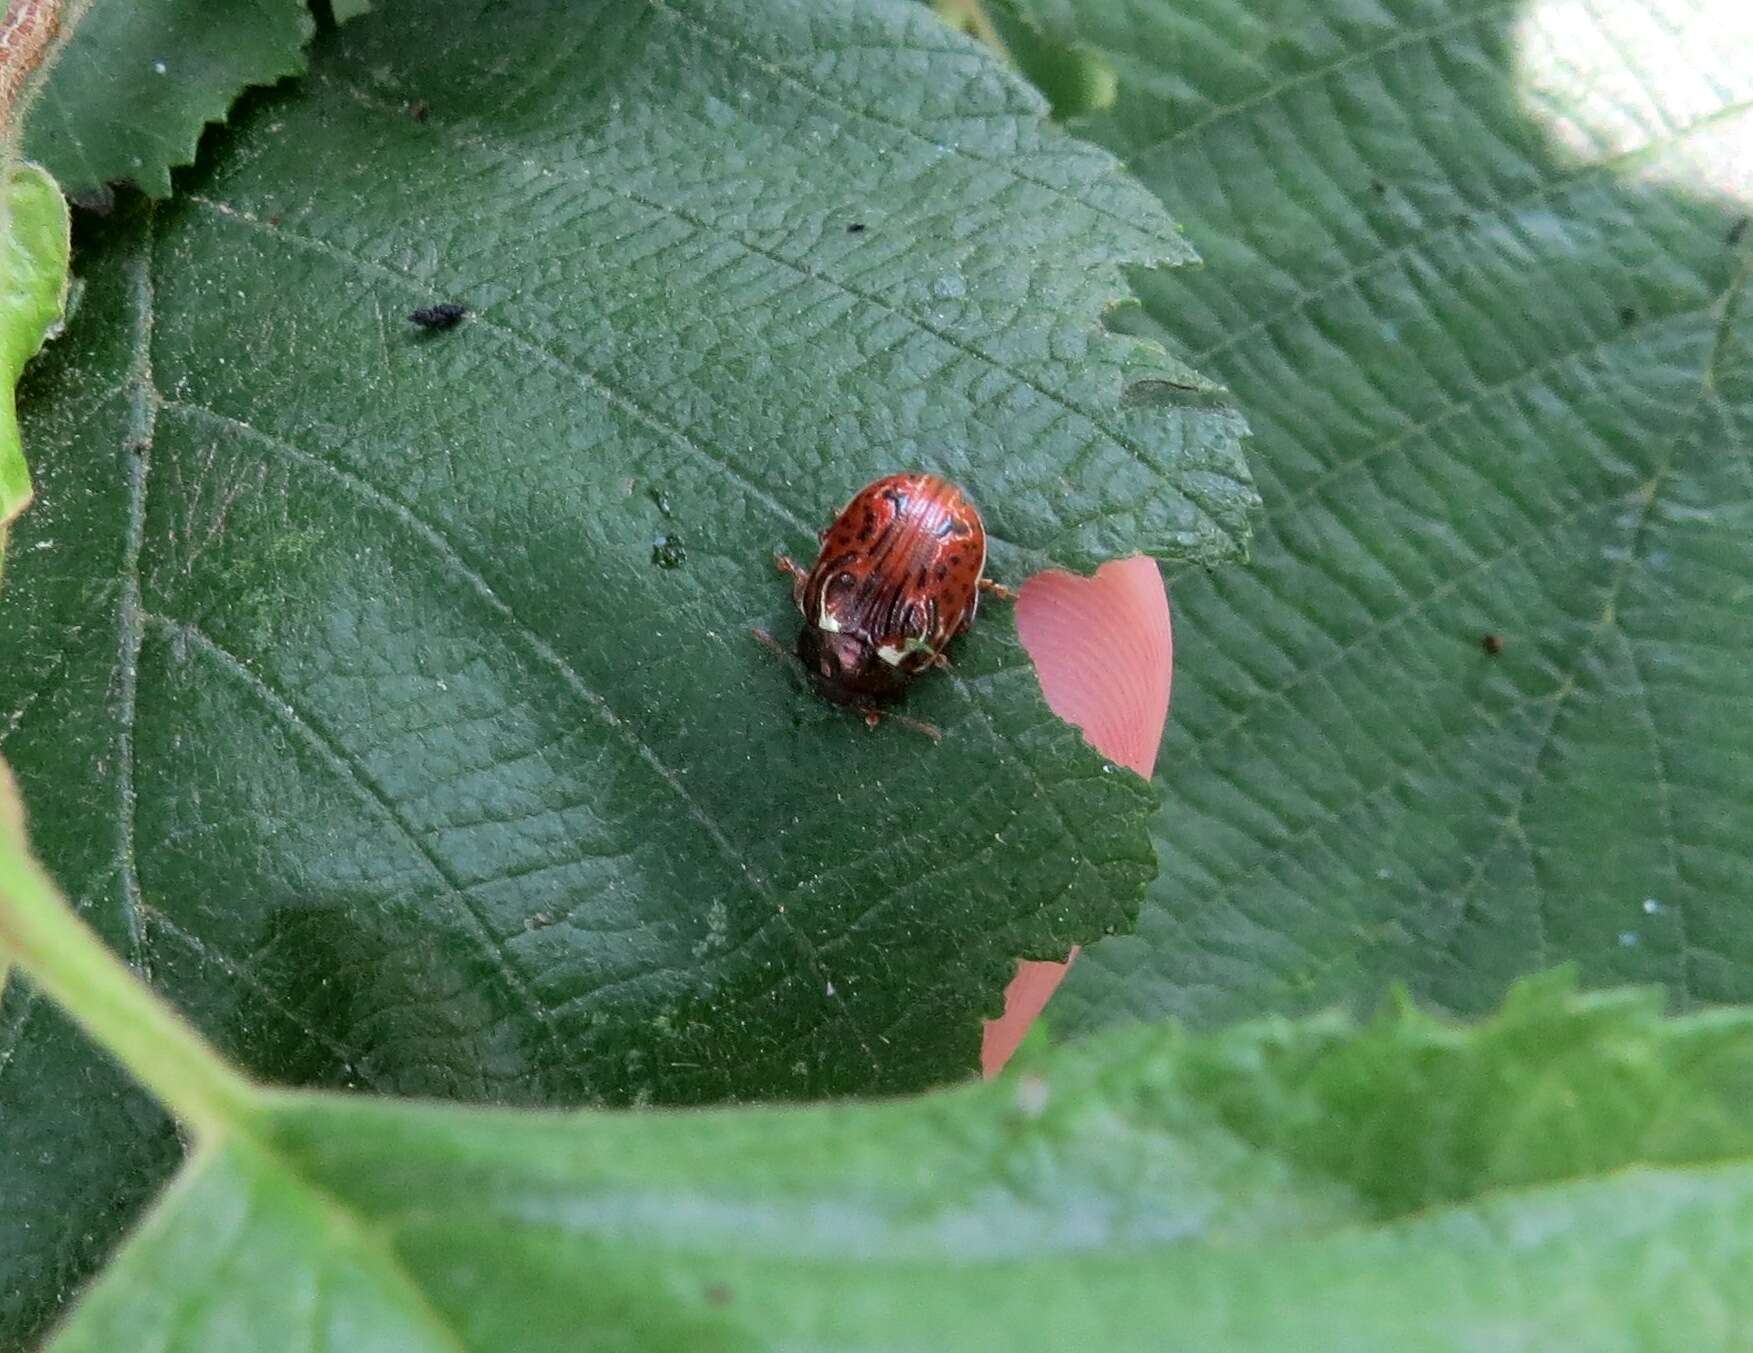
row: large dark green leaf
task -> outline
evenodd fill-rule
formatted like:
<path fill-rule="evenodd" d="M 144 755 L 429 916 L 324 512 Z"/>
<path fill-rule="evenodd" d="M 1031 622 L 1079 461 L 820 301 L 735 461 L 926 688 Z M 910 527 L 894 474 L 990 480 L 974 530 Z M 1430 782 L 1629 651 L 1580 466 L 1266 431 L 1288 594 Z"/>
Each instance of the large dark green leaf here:
<path fill-rule="evenodd" d="M 1200 273 L 1143 279 L 1148 329 L 1234 389 L 1254 425 L 1266 515 L 1251 568 L 1178 578 L 1175 712 L 1160 762 L 1159 875 L 1137 936 L 1100 944 L 1074 972 L 1057 1010 L 1062 1028 L 1170 1010 L 1203 1022 L 1365 996 L 1393 977 L 1454 1010 L 1487 1008 L 1515 973 L 1568 958 L 1592 981 L 1659 980 L 1679 1003 L 1753 999 L 1753 720 L 1753 307 L 1747 304 L 1753 84 L 1743 3 L 1322 3 L 1264 8 L 1247 0 L 1147 4 L 1045 0 L 1031 6 L 1052 37 L 1100 52 L 1119 76 L 1115 106 L 1075 124 L 1113 149 L 1175 210 L 1208 264 Z"/>
<path fill-rule="evenodd" d="M 968 1074 L 1015 954 L 1048 954 L 1129 923 L 1151 864 L 1148 786 L 1106 765 L 1046 709 L 1006 613 L 997 606 L 909 706 L 945 731 L 941 746 L 894 725 L 875 732 L 803 692 L 749 631 L 796 627 L 773 549 L 803 553 L 846 495 L 877 473 L 916 464 L 956 476 L 986 510 L 999 575 L 1137 549 L 1203 560 L 1234 551 L 1247 503 L 1234 413 L 1197 397 L 1201 382 L 1152 345 L 1102 327 L 1128 264 L 1189 257 L 1160 207 L 1104 155 L 1049 128 L 1036 97 L 978 49 L 908 4 L 542 4 L 451 6 L 437 29 L 409 5 L 319 43 L 310 77 L 240 116 L 170 205 L 126 204 L 75 242 L 86 294 L 73 326 L 26 382 L 27 441 L 39 485 L 0 613 L 0 722 L 50 865 L 94 922 L 237 1059 L 278 1080 L 513 1102 L 675 1101 L 903 1089 Z M 8 1218 L 58 1212 L 72 1235 L 109 1235 L 108 1197 L 152 1182 L 100 1167 L 135 1109 L 72 1103 L 58 1021 L 9 993 L 0 1132 L 54 1134 L 93 1177 L 73 1196 L 63 1175 L 7 1157 Z M 474 308 L 459 328 L 426 334 L 405 317 L 438 300 Z M 0 1270 L 10 1310 L 41 1311 L 44 1293 Z M 5 1242 L 21 1256 L 65 1244 L 38 1231 Z"/>

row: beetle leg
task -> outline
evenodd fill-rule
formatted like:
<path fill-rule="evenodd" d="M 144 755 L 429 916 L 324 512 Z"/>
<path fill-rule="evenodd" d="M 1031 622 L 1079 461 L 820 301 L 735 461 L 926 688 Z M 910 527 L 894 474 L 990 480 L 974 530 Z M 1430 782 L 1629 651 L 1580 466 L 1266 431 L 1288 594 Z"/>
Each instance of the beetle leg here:
<path fill-rule="evenodd" d="M 781 572 L 789 575 L 793 580 L 793 603 L 801 606 L 804 585 L 808 577 L 808 571 L 801 567 L 787 555 L 776 553 L 774 558 L 777 569 Z"/>
<path fill-rule="evenodd" d="M 863 715 L 866 725 L 873 730 L 885 719 L 889 719 L 901 725 L 926 736 L 936 743 L 940 743 L 943 735 L 940 729 L 931 724 L 891 710 L 880 710 L 872 706 L 859 706 L 856 711 Z"/>
<path fill-rule="evenodd" d="M 998 583 L 989 578 L 982 576 L 978 584 L 980 591 L 988 593 L 1000 600 L 1007 601 L 1015 601 L 1018 595 L 1015 590 Z"/>
<path fill-rule="evenodd" d="M 954 666 L 945 653 L 940 651 L 934 654 L 930 665 L 936 668 L 945 669 L 950 669 Z"/>

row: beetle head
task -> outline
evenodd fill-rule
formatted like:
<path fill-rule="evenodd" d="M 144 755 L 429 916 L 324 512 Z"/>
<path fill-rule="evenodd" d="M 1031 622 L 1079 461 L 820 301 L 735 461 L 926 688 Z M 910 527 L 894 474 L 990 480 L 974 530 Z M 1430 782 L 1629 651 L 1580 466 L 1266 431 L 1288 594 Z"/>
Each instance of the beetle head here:
<path fill-rule="evenodd" d="M 829 700 L 844 704 L 861 704 L 893 695 L 904 683 L 904 678 L 894 666 L 881 660 L 870 641 L 852 633 L 827 631 L 806 622 L 799 635 L 798 656 L 820 693 Z"/>

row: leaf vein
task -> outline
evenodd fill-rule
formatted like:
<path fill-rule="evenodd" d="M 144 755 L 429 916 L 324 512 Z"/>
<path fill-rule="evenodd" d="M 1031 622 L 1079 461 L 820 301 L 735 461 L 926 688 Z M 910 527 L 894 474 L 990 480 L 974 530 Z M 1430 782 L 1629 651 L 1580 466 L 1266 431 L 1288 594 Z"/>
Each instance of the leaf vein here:
<path fill-rule="evenodd" d="M 296 462 L 325 473 L 367 503 L 388 513 L 421 538 L 512 630 L 543 663 L 555 672 L 592 713 L 633 751 L 677 799 L 727 860 L 774 909 L 782 926 L 824 987 L 832 985 L 815 946 L 790 919 L 774 885 L 750 864 L 725 831 L 625 717 L 619 715 L 602 695 L 585 683 L 573 665 L 515 613 L 481 573 L 446 537 L 405 505 L 354 474 L 287 441 L 230 416 L 194 403 L 166 400 L 165 406 L 221 423 Z M 838 1006 L 855 1034 L 859 1028 L 842 999 Z M 445 876 L 461 894 L 466 888 Z"/>
<path fill-rule="evenodd" d="M 359 756 L 246 664 L 195 623 L 148 612 L 142 618 L 165 629 L 172 638 L 191 643 L 216 662 L 221 669 L 244 684 L 260 701 L 368 799 L 375 803 L 395 830 L 428 865 L 467 918 L 484 952 L 494 963 L 506 985 L 522 1001 L 546 1038 L 561 1051 L 548 1013 L 512 962 L 503 939 L 495 933 L 459 878 L 406 817 Z"/>

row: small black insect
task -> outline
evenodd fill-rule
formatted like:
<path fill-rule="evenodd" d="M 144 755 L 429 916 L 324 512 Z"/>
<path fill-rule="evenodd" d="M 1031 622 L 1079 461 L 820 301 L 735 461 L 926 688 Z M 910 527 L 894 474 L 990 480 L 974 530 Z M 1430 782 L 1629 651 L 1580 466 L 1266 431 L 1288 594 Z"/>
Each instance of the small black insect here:
<path fill-rule="evenodd" d="M 465 305 L 451 301 L 417 309 L 409 314 L 409 320 L 427 330 L 438 331 L 450 329 L 460 322 L 470 311 Z"/>
<path fill-rule="evenodd" d="M 848 234 L 855 234 L 864 232 L 867 228 L 864 222 L 852 222 L 847 225 L 846 229 Z"/>
<path fill-rule="evenodd" d="M 1481 646 L 1486 655 L 1495 656 L 1502 652 L 1504 645 L 1503 636 L 1493 633 L 1489 633 L 1482 636 L 1481 641 Z"/>
<path fill-rule="evenodd" d="M 1628 328 L 1636 324 L 1639 318 L 1639 312 L 1632 306 L 1625 306 L 1620 308 L 1618 315 L 1621 325 Z"/>
<path fill-rule="evenodd" d="M 1725 238 L 1727 244 L 1732 247 L 1738 246 L 1747 233 L 1750 224 L 1753 224 L 1753 218 L 1743 216 L 1732 224 Z"/>

